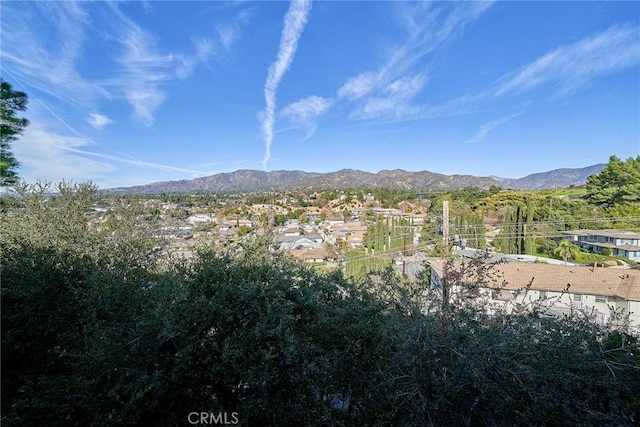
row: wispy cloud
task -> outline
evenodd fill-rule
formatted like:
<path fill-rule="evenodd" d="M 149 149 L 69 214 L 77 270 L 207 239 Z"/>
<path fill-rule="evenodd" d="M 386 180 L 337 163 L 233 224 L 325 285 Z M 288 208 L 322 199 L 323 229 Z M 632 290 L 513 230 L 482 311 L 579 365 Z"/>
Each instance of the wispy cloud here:
<path fill-rule="evenodd" d="M 640 62 L 639 30 L 637 26 L 625 25 L 615 25 L 600 33 L 583 39 L 573 44 L 558 48 L 529 64 L 516 72 L 504 77 L 495 89 L 494 96 L 501 96 L 510 93 L 523 92 L 545 84 L 555 84 L 555 92 L 560 95 L 567 94 L 598 77 L 619 70 L 633 66 Z"/>
<path fill-rule="evenodd" d="M 91 126 L 98 130 L 103 128 L 107 125 L 114 123 L 113 120 L 106 116 L 98 113 L 89 113 L 87 121 Z"/>
<path fill-rule="evenodd" d="M 252 15 L 252 8 L 247 8 L 236 13 L 234 19 L 229 22 L 219 23 L 215 25 L 215 36 L 194 36 L 191 40 L 193 46 L 194 52 L 189 54 L 174 55 L 178 65 L 176 71 L 176 76 L 180 79 L 186 79 L 191 75 L 198 65 L 203 64 L 207 64 L 213 60 L 221 60 L 227 53 L 231 52 L 234 46 L 241 37 Z"/>
<path fill-rule="evenodd" d="M 425 57 L 439 47 L 460 28 L 476 19 L 492 5 L 492 1 L 458 3 L 452 2 L 435 3 L 431 2 L 399 3 L 394 4 L 398 9 L 398 17 L 406 33 L 405 39 L 391 50 L 387 59 L 378 69 L 366 71 L 348 78 L 338 89 L 333 104 L 340 102 L 350 104 L 352 109 L 348 117 L 356 119 L 376 119 L 376 123 L 395 121 L 413 120 L 425 115 L 435 115 L 447 114 L 443 109 L 426 111 L 426 106 L 415 103 L 415 99 L 424 88 L 428 80 L 426 65 L 421 65 Z M 311 128 L 311 133 L 316 130 L 316 125 L 308 121 L 307 126 Z M 447 110 L 456 107 L 448 105 Z"/>
<path fill-rule="evenodd" d="M 305 130 L 305 135 L 302 141 L 306 141 L 314 134 L 317 129 L 317 125 L 314 121 L 326 113 L 333 103 L 333 99 L 324 98 L 316 96 L 308 96 L 288 105 L 279 112 L 280 115 L 293 123 L 295 128 Z"/>
<path fill-rule="evenodd" d="M 131 106 L 134 120 L 146 126 L 153 125 L 155 113 L 167 99 L 166 85 L 175 78 L 183 79 L 189 77 L 197 66 L 218 57 L 219 52 L 229 51 L 240 37 L 251 16 L 251 9 L 240 10 L 229 24 L 218 24 L 223 30 L 211 34 L 192 37 L 192 51 L 188 53 L 167 51 L 160 44 L 160 40 L 124 13 L 118 2 L 31 2 L 27 5 L 10 2 L 2 5 L 2 47 L 0 57 L 28 86 L 70 104 L 77 109 L 96 109 L 103 100 L 116 101 L 124 100 Z M 83 74 L 81 66 L 86 57 L 86 43 L 89 38 L 104 40 L 111 49 L 119 49 L 115 57 L 108 55 L 103 60 L 113 67 L 107 78 L 93 80 Z M 148 13 L 153 11 L 143 2 L 143 6 Z"/>
<path fill-rule="evenodd" d="M 440 46 L 460 28 L 479 17 L 493 2 L 439 3 L 418 2 L 409 4 L 403 3 L 398 5 L 400 19 L 407 34 L 405 40 L 394 49 L 384 64 L 376 70 L 365 72 L 347 79 L 337 92 L 339 98 L 354 101 L 360 100 L 351 114 L 353 118 L 367 119 L 385 116 L 397 118 L 418 114 L 422 109 L 411 105 L 411 101 L 424 87 L 427 81 L 426 66 L 420 66 L 424 58 Z"/>
<path fill-rule="evenodd" d="M 132 166 L 147 171 L 154 170 L 170 173 L 179 178 L 189 178 L 208 175 L 213 172 L 204 170 L 180 167 L 139 160 L 123 154 L 110 154 L 90 150 L 97 145 L 92 140 L 79 136 L 68 136 L 49 131 L 42 127 L 39 121 L 35 120 L 25 130 L 21 138 L 14 143 L 13 149 L 16 156 L 21 161 L 21 174 L 27 181 L 32 182 L 39 180 L 57 182 L 63 180 L 87 181 L 91 180 L 103 186 L 128 185 L 135 183 L 122 182 L 116 183 L 110 175 L 121 169 L 118 165 L 126 165 L 129 173 Z"/>
<path fill-rule="evenodd" d="M 2 59 L 31 87 L 48 94 L 79 109 L 96 105 L 100 99 L 124 98 L 132 105 L 135 117 L 149 126 L 153 121 L 153 113 L 164 100 L 164 95 L 159 87 L 167 78 L 172 59 L 170 54 L 156 53 L 154 38 L 121 13 L 116 4 L 95 5 L 79 2 L 37 2 L 28 7 L 11 6 L 12 10 L 7 10 L 4 4 L 2 17 L 3 39 Z M 102 81 L 92 81 L 84 77 L 78 68 L 88 31 L 100 31 L 97 27 L 92 25 L 92 17 L 88 11 L 90 7 L 107 18 L 102 21 L 111 25 L 112 31 L 101 32 L 101 37 L 118 41 L 122 49 L 120 56 L 117 60 L 121 66 L 115 77 Z"/>
<path fill-rule="evenodd" d="M 244 29 L 248 24 L 253 14 L 253 8 L 245 8 L 237 13 L 231 22 L 220 23 L 216 25 L 216 31 L 222 48 L 226 50 L 230 50 L 238 39 L 242 36 Z"/>
<path fill-rule="evenodd" d="M 478 107 L 483 99 L 486 99 L 486 94 L 472 94 L 461 96 L 448 101 L 444 104 L 427 106 L 423 106 L 419 115 L 422 118 L 432 118 L 449 117 L 474 112 Z"/>
<path fill-rule="evenodd" d="M 176 173 L 179 176 L 184 178 L 186 174 L 190 176 L 199 176 L 211 174 L 209 171 L 197 170 L 156 163 L 154 162 L 143 161 L 129 156 L 108 154 L 89 151 L 71 148 L 68 151 L 86 156 L 104 159 L 135 166 L 150 169 L 154 169 L 163 171 Z"/>
<path fill-rule="evenodd" d="M 582 39 L 575 43 L 559 47 L 516 70 L 504 75 L 488 88 L 479 92 L 463 95 L 440 105 L 422 106 L 417 116 L 421 118 L 445 117 L 471 113 L 486 109 L 487 105 L 496 99 L 523 94 L 534 89 L 541 90 L 551 99 L 568 95 L 578 90 L 585 85 L 599 78 L 637 65 L 640 61 L 639 28 L 629 25 L 615 25 L 606 30 Z M 468 141 L 475 142 L 475 137 Z M 489 127 L 485 134 L 493 128 Z M 479 131 L 480 137 L 485 136 Z"/>
<path fill-rule="evenodd" d="M 238 32 L 235 26 L 227 23 L 225 24 L 219 24 L 217 27 L 217 32 L 222 46 L 226 49 L 230 49 L 236 40 L 238 36 Z"/>
<path fill-rule="evenodd" d="M 411 101 L 422 89 L 426 83 L 426 76 L 419 74 L 417 75 L 404 77 L 394 81 L 381 90 L 381 96 L 368 99 L 360 110 L 357 110 L 351 115 L 360 118 L 374 118 L 386 115 L 398 117 L 414 114 L 419 109 L 411 105 Z"/>
<path fill-rule="evenodd" d="M 5 68 L 8 64 L 29 86 L 42 92 L 76 105 L 81 105 L 93 102 L 97 97 L 107 95 L 106 91 L 98 85 L 86 80 L 76 69 L 76 62 L 82 53 L 82 45 L 85 39 L 85 29 L 88 19 L 83 3 L 71 2 L 45 2 L 31 3 L 28 7 L 21 3 L 6 2 L 2 3 L 2 47 L 0 55 Z M 49 28 L 44 39 L 38 29 Z M 51 26 L 51 22 L 55 22 L 55 26 Z"/>
<path fill-rule="evenodd" d="M 281 110 L 282 115 L 294 122 L 307 122 L 320 116 L 326 112 L 330 107 L 333 101 L 329 99 L 316 96 L 309 96 L 290 104 Z"/>
<path fill-rule="evenodd" d="M 157 46 L 158 42 L 153 35 L 138 25 L 121 12 L 117 5 L 112 4 L 111 9 L 118 20 L 114 23 L 116 39 L 122 49 L 116 60 L 120 65 L 120 69 L 116 76 L 107 80 L 105 84 L 114 92 L 122 92 L 124 97 L 133 109 L 133 117 L 146 126 L 151 126 L 154 121 L 154 113 L 162 104 L 167 96 L 161 86 L 171 79 L 174 65 L 174 55 L 160 52 Z"/>
<path fill-rule="evenodd" d="M 472 138 L 467 141 L 467 143 L 475 143 L 480 141 L 484 139 L 486 135 L 495 129 L 499 126 L 523 114 L 523 112 L 518 112 L 484 124 L 480 128 L 477 132 Z"/>
<path fill-rule="evenodd" d="M 21 174 L 27 181 L 32 182 L 39 180 L 58 182 L 64 179 L 67 180 L 86 181 L 90 180 L 97 181 L 103 176 L 115 171 L 116 167 L 107 162 L 91 159 L 73 152 L 92 143 L 88 140 L 78 137 L 71 137 L 49 132 L 37 126 L 37 123 L 32 123 L 24 132 L 20 139 L 14 144 L 13 148 L 16 156 L 21 161 Z"/>
<path fill-rule="evenodd" d="M 284 19 L 284 25 L 276 60 L 269 68 L 264 90 L 266 105 L 264 110 L 260 113 L 261 127 L 265 144 L 265 153 L 262 164 L 265 170 L 271 156 L 270 152 L 273 139 L 273 128 L 275 120 L 276 98 L 277 90 L 281 80 L 291 64 L 297 48 L 299 38 L 306 24 L 308 14 L 311 8 L 311 2 L 307 0 L 293 0 L 287 13 Z"/>
<path fill-rule="evenodd" d="M 158 40 L 150 33 L 124 15 L 117 6 L 113 4 L 112 9 L 118 19 L 115 25 L 115 33 L 123 34 L 118 40 L 123 48 L 122 54 L 118 59 L 122 71 L 118 77 L 107 82 L 112 91 L 122 89 L 125 98 L 133 107 L 134 117 L 147 126 L 153 125 L 155 111 L 163 104 L 167 96 L 163 86 L 174 77 L 184 79 L 190 76 L 199 64 L 205 64 L 213 59 L 220 57 L 222 53 L 229 51 L 241 36 L 251 17 L 251 8 L 246 8 L 238 12 L 230 23 L 218 24 L 216 36 L 193 36 L 191 40 L 193 48 L 192 53 L 181 53 L 163 52 L 158 46 Z"/>
<path fill-rule="evenodd" d="M 149 1 L 142 1 L 141 3 L 146 14 L 149 14 L 153 12 L 154 8 L 151 2 Z"/>
<path fill-rule="evenodd" d="M 200 37 L 192 38 L 192 42 L 195 48 L 195 55 L 200 61 L 205 62 L 209 60 L 215 53 L 215 46 L 213 41 L 209 38 Z"/>
<path fill-rule="evenodd" d="M 350 100 L 355 100 L 361 98 L 361 97 L 370 93 L 375 89 L 382 77 L 378 73 L 370 72 L 366 72 L 348 79 L 339 89 L 337 93 L 338 97 L 342 98 L 346 98 Z"/>

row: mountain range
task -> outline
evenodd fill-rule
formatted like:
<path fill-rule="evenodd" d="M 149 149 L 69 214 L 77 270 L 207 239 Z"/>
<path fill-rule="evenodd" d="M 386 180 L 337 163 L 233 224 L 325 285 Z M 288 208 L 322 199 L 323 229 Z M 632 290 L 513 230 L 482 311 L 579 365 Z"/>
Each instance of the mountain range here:
<path fill-rule="evenodd" d="M 480 177 L 469 175 L 447 175 L 426 171 L 411 172 L 399 169 L 385 170 L 375 173 L 358 170 L 346 169 L 328 173 L 319 173 L 299 171 L 277 171 L 241 170 L 188 180 L 157 182 L 138 186 L 107 189 L 102 191 L 113 194 L 126 193 L 238 192 L 263 191 L 312 190 L 331 190 L 359 187 L 366 188 L 384 188 L 403 189 L 415 191 L 444 191 L 468 187 L 488 188 L 492 186 L 522 190 L 530 190 L 568 187 L 572 185 L 584 185 L 588 176 L 600 172 L 606 164 L 598 164 L 582 168 L 571 169 L 567 168 L 532 174 L 518 179 L 495 177 Z"/>

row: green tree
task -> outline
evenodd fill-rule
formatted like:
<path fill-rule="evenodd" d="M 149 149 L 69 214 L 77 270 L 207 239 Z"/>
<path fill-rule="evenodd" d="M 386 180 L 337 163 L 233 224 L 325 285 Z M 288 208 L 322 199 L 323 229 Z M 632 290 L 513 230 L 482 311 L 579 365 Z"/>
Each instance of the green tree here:
<path fill-rule="evenodd" d="M 555 254 L 561 256 L 566 265 L 568 258 L 575 258 L 581 250 L 576 245 L 565 239 L 563 239 L 559 244 L 554 251 Z"/>
<path fill-rule="evenodd" d="M 514 208 L 508 207 L 505 214 L 502 230 L 495 241 L 501 252 L 505 253 L 522 254 L 531 254 L 535 253 L 535 241 L 533 237 L 533 208 L 531 202 L 527 198 L 526 206 L 518 205 Z"/>
<path fill-rule="evenodd" d="M 599 174 L 590 175 L 587 179 L 587 191 L 589 200 L 593 203 L 599 206 L 610 207 L 617 204 L 640 203 L 640 155 L 635 158 L 630 157 L 625 161 L 621 161 L 617 156 L 611 156 L 608 164 L 603 168 Z"/>
<path fill-rule="evenodd" d="M 23 92 L 13 90 L 10 84 L 4 81 L 0 81 L 0 187 L 6 187 L 15 184 L 18 180 L 17 170 L 19 163 L 14 156 L 11 149 L 11 143 L 17 139 L 29 122 L 26 118 L 17 117 L 16 113 L 19 111 L 25 111 L 28 102 L 27 95 Z"/>
<path fill-rule="evenodd" d="M 494 241 L 494 245 L 503 253 L 518 253 L 516 238 L 517 232 L 515 211 L 511 208 L 507 208 L 504 215 L 504 221 L 499 234 Z"/>
<path fill-rule="evenodd" d="M 533 217 L 534 211 L 532 203 L 529 198 L 526 205 L 526 212 L 524 220 L 523 231 L 523 253 L 526 254 L 532 255 L 536 253 L 535 239 L 533 236 Z"/>

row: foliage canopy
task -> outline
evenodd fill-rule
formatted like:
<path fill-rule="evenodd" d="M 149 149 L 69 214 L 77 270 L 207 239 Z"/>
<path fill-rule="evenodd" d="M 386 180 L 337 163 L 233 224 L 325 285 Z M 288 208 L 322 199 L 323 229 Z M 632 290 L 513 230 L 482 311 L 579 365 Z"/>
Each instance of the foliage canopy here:
<path fill-rule="evenodd" d="M 560 241 L 560 242 L 556 248 L 555 247 L 554 253 L 560 256 L 566 264 L 567 260 L 570 258 L 575 258 L 580 251 L 579 247 L 569 241 L 569 240 L 564 239 Z"/>
<path fill-rule="evenodd" d="M 16 140 L 28 123 L 28 119 L 19 117 L 15 114 L 20 111 L 25 111 L 28 102 L 27 95 L 23 92 L 13 90 L 10 84 L 0 79 L 0 187 L 5 187 L 16 183 L 18 179 L 16 168 L 17 170 L 19 163 L 14 156 L 11 149 L 11 143 Z"/>
<path fill-rule="evenodd" d="M 155 243 L 145 231 L 144 212 L 134 200 L 114 200 L 114 209 L 98 220 L 89 215 L 94 186 L 63 184 L 52 197 L 46 186 L 20 189 L 15 196 L 6 196 L 0 216 L 2 255 L 2 425 L 33 425 L 46 420 L 47 425 L 185 425 L 189 412 L 236 412 L 240 425 L 431 425 L 442 426 L 485 425 L 634 425 L 640 418 L 640 346 L 634 336 L 597 326 L 577 315 L 558 320 L 535 312 L 524 314 L 490 313 L 484 305 L 471 299 L 446 313 L 424 310 L 436 300 L 425 280 L 415 283 L 403 281 L 389 269 L 353 283 L 338 272 L 320 273 L 293 262 L 261 241 L 249 242 L 236 254 L 202 249 L 193 260 L 167 259 L 157 262 L 149 248 Z M 468 281 L 469 275 L 452 273 L 452 280 Z M 485 272 L 473 269 L 474 284 Z"/>
<path fill-rule="evenodd" d="M 595 174 L 588 177 L 587 182 L 587 188 L 589 200 L 593 203 L 599 206 L 609 207 L 619 204 L 623 204 L 640 203 L 640 155 L 635 158 L 631 157 L 624 161 L 615 156 L 611 156 L 608 163 L 599 174 Z"/>

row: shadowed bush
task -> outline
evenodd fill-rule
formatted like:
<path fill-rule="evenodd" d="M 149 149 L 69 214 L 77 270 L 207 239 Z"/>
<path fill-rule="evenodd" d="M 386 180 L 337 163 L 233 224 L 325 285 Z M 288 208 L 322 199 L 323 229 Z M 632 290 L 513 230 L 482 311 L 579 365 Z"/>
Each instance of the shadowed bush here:
<path fill-rule="evenodd" d="M 55 199 L 25 213 L 25 204 L 11 202 L 3 213 L 2 260 L 2 425 L 186 425 L 189 412 L 237 413 L 240 425 L 265 426 L 298 425 L 510 426 L 517 425 L 634 425 L 639 421 L 640 349 L 636 337 L 600 327 L 580 317 L 552 318 L 534 314 L 489 313 L 481 301 L 470 298 L 463 304 L 452 304 L 449 312 L 423 312 L 425 294 L 423 284 L 404 282 L 388 270 L 353 284 L 340 273 L 321 274 L 293 262 L 259 242 L 249 243 L 235 255 L 203 250 L 190 262 L 170 260 L 158 265 L 147 259 L 148 246 L 142 238 L 122 251 L 122 240 L 105 237 L 99 247 L 66 241 L 62 230 L 47 230 L 55 239 L 34 235 L 29 227 L 41 215 L 55 219 Z M 73 239 L 79 242 L 99 241 L 101 230 L 77 226 Z M 76 219 L 81 222 L 83 212 L 79 206 Z"/>

